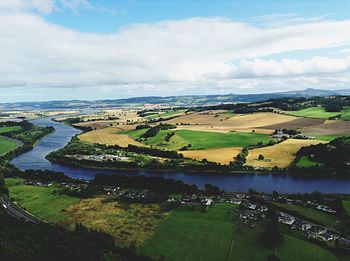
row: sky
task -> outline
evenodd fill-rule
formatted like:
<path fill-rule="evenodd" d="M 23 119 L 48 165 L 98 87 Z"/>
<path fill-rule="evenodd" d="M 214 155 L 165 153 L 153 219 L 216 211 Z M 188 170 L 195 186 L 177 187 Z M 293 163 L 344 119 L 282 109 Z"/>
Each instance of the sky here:
<path fill-rule="evenodd" d="M 35 101 L 82 99 L 86 100 L 109 99 L 143 96 L 161 96 L 197 94 L 258 93 L 298 90 L 313 88 L 334 90 L 350 88 L 350 1 L 325 0 L 251 0 L 237 1 L 181 0 L 0 0 L 0 102 Z"/>

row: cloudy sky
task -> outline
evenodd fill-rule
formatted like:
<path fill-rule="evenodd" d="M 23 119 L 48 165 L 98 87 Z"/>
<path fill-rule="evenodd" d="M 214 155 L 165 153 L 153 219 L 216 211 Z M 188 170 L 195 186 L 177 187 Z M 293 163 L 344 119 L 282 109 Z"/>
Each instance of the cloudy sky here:
<path fill-rule="evenodd" d="M 106 99 L 142 96 L 157 96 L 197 94 L 254 93 L 294 90 L 309 88 L 332 89 L 350 88 L 350 1 L 258 0 L 233 1 L 185 0 L 121 0 L 117 1 L 101 0 L 0 0 L 0 102 L 75 99 Z"/>

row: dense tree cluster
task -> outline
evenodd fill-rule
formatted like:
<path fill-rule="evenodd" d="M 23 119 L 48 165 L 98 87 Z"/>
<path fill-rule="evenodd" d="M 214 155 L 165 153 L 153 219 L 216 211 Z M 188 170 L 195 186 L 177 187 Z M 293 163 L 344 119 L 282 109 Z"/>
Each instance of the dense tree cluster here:
<path fill-rule="evenodd" d="M 292 166 L 291 169 L 296 172 L 310 171 L 314 171 L 316 173 L 325 174 L 350 175 L 350 161 L 349 157 L 350 153 L 350 137 L 342 137 L 336 139 L 332 141 L 328 144 L 319 144 L 301 148 L 297 154 L 295 162 L 298 162 L 299 159 L 304 156 L 313 161 L 319 163 L 319 165 L 305 169 Z"/>

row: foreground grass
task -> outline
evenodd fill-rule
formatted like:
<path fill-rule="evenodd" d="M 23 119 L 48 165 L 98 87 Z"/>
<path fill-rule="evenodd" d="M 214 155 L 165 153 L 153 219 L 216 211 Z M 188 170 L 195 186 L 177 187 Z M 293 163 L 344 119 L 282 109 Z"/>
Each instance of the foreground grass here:
<path fill-rule="evenodd" d="M 230 250 L 235 221 L 237 217 L 236 206 L 229 204 L 216 204 L 209 208 L 207 213 L 200 212 L 198 208 L 184 207 L 174 211 L 172 213 L 160 227 L 154 237 L 140 250 L 145 254 L 155 259 L 159 259 L 162 255 L 167 260 L 199 260 L 203 261 L 208 260 L 226 260 Z"/>
<path fill-rule="evenodd" d="M 270 140 L 270 136 L 267 134 L 254 133 L 240 132 L 235 132 L 223 133 L 202 131 L 186 130 L 164 130 L 159 132 L 156 136 L 147 139 L 142 142 L 150 146 L 157 146 L 166 149 L 178 150 L 184 146 L 191 144 L 190 150 L 207 149 L 225 148 L 232 147 L 244 147 L 250 145 L 255 145 L 261 142 L 266 145 Z M 139 139 L 146 130 L 145 129 L 141 130 L 137 130 L 125 132 L 134 139 Z M 165 140 L 166 135 L 171 132 L 175 132 L 175 134 L 168 143 Z"/>
<path fill-rule="evenodd" d="M 70 197 L 65 195 L 60 195 L 56 193 L 59 188 L 55 185 L 48 187 L 43 187 L 24 185 L 21 179 L 8 178 L 4 180 L 9 189 L 11 199 L 18 203 L 19 205 L 27 210 L 31 213 L 47 221 L 54 222 L 60 222 L 64 221 L 67 217 L 67 212 L 66 214 L 65 209 L 72 205 L 78 203 L 79 199 L 74 197 Z"/>
<path fill-rule="evenodd" d="M 276 249 L 276 253 L 279 258 L 284 261 L 295 261 L 293 260 L 304 261 L 314 260 L 323 261 L 334 261 L 339 259 L 334 254 L 318 246 L 303 240 L 284 234 L 284 242 L 282 246 Z M 237 231 L 234 240 L 234 247 L 231 255 L 228 260 L 235 261 L 235 260 L 246 261 L 265 261 L 269 255 L 275 254 L 274 249 L 269 249 L 260 245 L 257 240 L 257 235 L 263 231 L 262 225 L 258 225 L 255 229 L 245 228 Z"/>
<path fill-rule="evenodd" d="M 8 140 L 4 138 L 0 138 L 0 156 L 4 155 L 10 151 L 14 150 L 17 146 L 17 144 L 13 141 Z"/>
<path fill-rule="evenodd" d="M 43 187 L 24 185 L 22 179 L 14 178 L 9 178 L 5 180 L 10 192 L 10 197 L 20 205 L 31 213 L 47 221 L 55 222 L 69 229 L 73 229 L 76 223 L 82 223 L 87 227 L 104 231 L 112 235 L 120 246 L 134 245 L 138 246 L 151 237 L 156 229 L 169 213 L 162 210 L 160 204 L 124 204 L 114 200 L 105 202 L 106 198 L 102 196 L 81 200 L 77 198 L 55 193 L 59 188 L 54 185 L 50 187 Z"/>
<path fill-rule="evenodd" d="M 82 223 L 87 227 L 104 231 L 112 235 L 115 239 L 118 245 L 123 246 L 133 245 L 138 246 L 151 237 L 156 229 L 169 213 L 162 210 L 159 204 L 124 204 L 114 200 L 110 202 L 105 202 L 106 198 L 101 196 L 82 200 L 78 203 L 66 209 L 67 214 L 67 218 L 63 225 L 73 229 L 75 223 Z"/>

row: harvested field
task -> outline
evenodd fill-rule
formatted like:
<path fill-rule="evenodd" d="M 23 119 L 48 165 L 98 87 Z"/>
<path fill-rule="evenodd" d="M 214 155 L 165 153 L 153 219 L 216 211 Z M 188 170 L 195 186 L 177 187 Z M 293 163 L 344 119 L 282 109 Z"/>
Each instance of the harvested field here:
<path fill-rule="evenodd" d="M 224 114 L 220 111 L 221 112 L 211 111 L 206 111 L 202 112 L 195 112 L 186 114 L 167 121 L 167 123 L 171 124 L 175 124 L 182 125 L 180 124 L 199 125 L 216 125 L 222 121 L 231 117 L 232 116 Z"/>
<path fill-rule="evenodd" d="M 218 125 L 221 126 L 228 126 L 232 127 L 236 129 L 242 129 L 261 128 L 265 128 L 270 125 L 275 124 L 279 124 L 289 122 L 293 120 L 297 119 L 296 117 L 273 113 L 267 112 L 268 113 L 263 112 L 261 113 L 244 114 L 236 115 L 225 121 L 224 121 Z"/>
<path fill-rule="evenodd" d="M 169 213 L 167 212 L 163 212 L 158 204 L 125 204 L 114 201 L 110 202 L 104 202 L 104 197 L 96 197 L 94 198 L 84 199 L 77 203 L 66 209 L 67 218 L 63 224 L 65 226 L 72 228 L 75 223 L 82 223 L 89 228 L 105 231 L 114 237 L 119 246 L 124 246 L 133 245 L 140 246 L 153 235 L 156 229 Z"/>
<path fill-rule="evenodd" d="M 273 128 L 265 127 L 270 125 L 277 124 L 287 123 L 297 119 L 297 117 L 287 115 L 271 113 L 263 113 L 243 114 L 233 115 L 222 113 L 216 113 L 209 111 L 198 113 L 198 112 L 185 115 L 176 118 L 166 122 L 173 124 L 178 124 L 179 128 L 193 130 L 197 130 L 217 132 L 228 132 L 232 130 L 235 130 L 243 132 L 250 132 L 254 130 L 259 133 L 268 134 L 272 133 L 275 129 Z"/>
<path fill-rule="evenodd" d="M 103 121 L 98 121 L 82 122 L 77 124 L 73 124 L 74 126 L 81 127 L 90 127 L 94 129 L 100 129 L 104 128 L 111 127 L 111 126 L 120 128 L 124 130 L 129 130 L 135 128 L 135 125 L 126 124 L 120 123 L 118 123 L 114 120 L 107 120 Z"/>
<path fill-rule="evenodd" d="M 285 141 L 272 146 L 265 147 L 256 149 L 250 150 L 247 158 L 247 165 L 252 166 L 258 168 L 262 167 L 265 168 L 273 168 L 275 165 L 281 168 L 288 167 L 292 163 L 295 158 L 296 153 L 303 147 L 304 147 L 321 143 L 327 143 L 326 141 L 316 140 L 289 139 Z M 257 160 L 260 154 L 264 156 L 264 160 Z"/>
<path fill-rule="evenodd" d="M 235 147 L 231 148 L 213 149 L 201 150 L 181 151 L 178 152 L 181 153 L 186 157 L 187 157 L 198 160 L 206 159 L 209 161 L 224 164 L 229 164 L 233 159 L 239 153 L 242 151 L 242 147 Z"/>
<path fill-rule="evenodd" d="M 343 121 L 337 120 L 339 121 L 332 120 L 328 120 L 323 124 L 317 125 L 305 128 L 299 129 L 304 133 L 310 135 L 322 135 L 349 136 L 350 134 L 350 121 Z"/>
<path fill-rule="evenodd" d="M 145 146 L 145 145 L 141 143 L 134 140 L 127 135 L 125 134 L 119 134 L 117 133 L 123 130 L 122 128 L 114 127 L 108 127 L 110 128 L 105 128 L 92 131 L 79 135 L 79 139 L 86 142 L 91 143 L 97 143 L 109 145 L 117 145 L 122 147 L 126 147 L 130 144 L 140 146 Z"/>
<path fill-rule="evenodd" d="M 297 118 L 297 119 L 290 121 L 282 123 L 269 125 L 268 126 L 264 126 L 265 129 L 275 129 L 273 130 L 280 129 L 284 129 L 295 130 L 303 128 L 310 127 L 322 124 L 326 121 L 324 119 L 304 118 Z"/>

